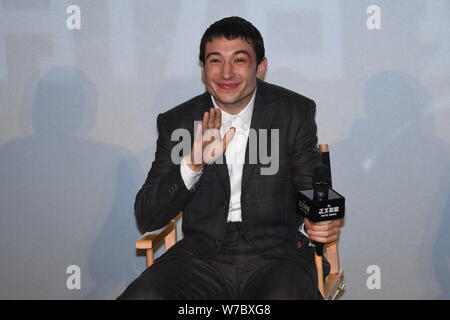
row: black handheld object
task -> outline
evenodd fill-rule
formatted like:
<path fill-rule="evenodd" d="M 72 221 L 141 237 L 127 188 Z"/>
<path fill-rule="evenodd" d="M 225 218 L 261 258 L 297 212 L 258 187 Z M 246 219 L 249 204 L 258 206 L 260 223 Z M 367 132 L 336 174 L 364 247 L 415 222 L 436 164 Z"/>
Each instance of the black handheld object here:
<path fill-rule="evenodd" d="M 329 187 L 330 183 L 324 180 L 320 173 L 323 169 L 314 170 L 318 175 L 314 177 L 313 184 L 314 188 L 312 189 L 300 191 L 298 194 L 298 205 L 300 210 L 305 217 L 314 222 L 315 222 L 339 219 L 345 216 L 345 198 L 334 190 Z"/>
<path fill-rule="evenodd" d="M 298 206 L 303 215 L 311 221 L 316 222 L 339 219 L 344 217 L 345 213 L 345 198 L 341 195 L 331 188 L 331 172 L 329 164 L 329 154 L 327 150 L 326 152 L 322 152 L 322 163 L 314 169 L 313 180 L 313 189 L 300 191 L 298 194 Z M 315 243 L 317 255 L 321 256 L 323 253 L 323 243 Z"/>
<path fill-rule="evenodd" d="M 328 200 L 329 195 L 330 181 L 329 174 L 328 176 L 329 170 L 328 166 L 321 164 L 316 167 L 313 176 L 313 201 L 321 201 Z"/>

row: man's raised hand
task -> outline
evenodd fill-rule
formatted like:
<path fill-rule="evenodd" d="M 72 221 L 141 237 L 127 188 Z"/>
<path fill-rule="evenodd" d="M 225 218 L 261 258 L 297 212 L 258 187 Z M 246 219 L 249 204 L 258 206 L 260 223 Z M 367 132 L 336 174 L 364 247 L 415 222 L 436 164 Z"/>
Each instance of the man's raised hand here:
<path fill-rule="evenodd" d="M 199 172 L 207 164 L 211 164 L 223 155 L 235 133 L 235 128 L 232 127 L 226 131 L 223 140 L 220 135 L 221 121 L 221 110 L 212 108 L 207 112 L 205 112 L 203 118 L 202 123 L 198 125 L 195 131 L 195 135 L 191 153 L 186 159 L 187 165 L 194 171 Z"/>

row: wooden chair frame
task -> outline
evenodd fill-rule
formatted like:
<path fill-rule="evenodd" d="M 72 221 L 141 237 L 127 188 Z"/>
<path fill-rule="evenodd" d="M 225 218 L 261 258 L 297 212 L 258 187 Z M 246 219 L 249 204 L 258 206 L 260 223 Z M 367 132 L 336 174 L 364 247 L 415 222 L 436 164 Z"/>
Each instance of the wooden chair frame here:
<path fill-rule="evenodd" d="M 337 241 L 324 246 L 324 253 L 326 256 L 331 268 L 329 273 L 325 279 L 323 276 L 322 261 L 322 257 L 315 255 L 316 266 L 318 278 L 319 289 L 325 300 L 333 300 L 340 296 L 345 288 L 344 275 L 343 270 L 340 268 L 338 252 L 338 243 Z M 147 267 L 151 266 L 154 261 L 154 256 L 155 250 L 161 246 L 164 241 L 166 251 L 177 242 L 177 221 L 182 217 L 182 211 L 175 218 L 170 221 L 166 227 L 150 232 L 145 233 L 141 238 L 136 241 L 136 249 L 146 250 Z"/>

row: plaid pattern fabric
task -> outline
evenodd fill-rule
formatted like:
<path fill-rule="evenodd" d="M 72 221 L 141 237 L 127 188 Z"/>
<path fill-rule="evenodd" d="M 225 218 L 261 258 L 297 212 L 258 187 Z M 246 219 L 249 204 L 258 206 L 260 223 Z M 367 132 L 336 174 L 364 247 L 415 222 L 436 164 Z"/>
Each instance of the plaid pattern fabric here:
<path fill-rule="evenodd" d="M 261 175 L 261 170 L 274 164 L 264 164 L 259 155 L 256 163 L 251 163 L 250 148 L 255 147 L 250 140 L 246 152 L 246 163 L 243 170 L 241 195 L 242 223 L 243 229 L 250 243 L 264 256 L 279 257 L 297 260 L 302 258 L 297 249 L 297 229 L 302 219 L 297 210 L 296 190 L 311 188 L 313 170 L 319 160 L 319 152 L 317 148 L 317 132 L 315 120 L 315 102 L 292 91 L 258 80 L 258 87 L 251 124 L 251 128 L 257 132 L 262 129 L 267 129 L 267 150 L 271 150 L 271 130 L 277 129 L 279 133 L 278 149 L 279 153 L 278 171 L 271 175 Z M 171 151 L 180 141 L 171 141 L 171 133 L 182 127 L 191 133 L 191 146 L 194 133 L 194 121 L 201 121 L 204 112 L 212 107 L 210 95 L 206 92 L 158 116 L 157 124 L 159 133 L 155 158 L 147 178 L 136 198 L 135 207 L 137 221 L 142 231 L 154 230 L 162 227 L 183 210 L 183 238 L 162 257 L 168 258 L 179 255 L 194 255 L 200 257 L 213 256 L 219 249 L 224 238 L 230 195 L 230 188 L 228 172 L 226 164 L 214 164 L 205 166 L 200 180 L 193 191 L 187 190 L 181 177 L 179 165 L 171 161 Z M 260 144 L 261 136 L 257 135 L 256 145 Z"/>

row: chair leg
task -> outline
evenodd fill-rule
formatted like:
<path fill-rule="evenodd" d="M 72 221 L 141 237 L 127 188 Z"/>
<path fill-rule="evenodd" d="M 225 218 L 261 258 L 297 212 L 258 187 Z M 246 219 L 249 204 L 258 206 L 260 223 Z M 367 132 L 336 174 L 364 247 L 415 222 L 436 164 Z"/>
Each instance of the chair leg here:
<path fill-rule="evenodd" d="M 166 251 L 170 248 L 177 242 L 176 235 L 176 225 L 175 225 L 173 230 L 165 237 L 165 247 Z"/>
<path fill-rule="evenodd" d="M 315 254 L 315 262 L 317 271 L 318 281 L 318 287 L 320 292 L 324 297 L 324 284 L 323 271 L 322 256 Z"/>
<path fill-rule="evenodd" d="M 154 260 L 154 255 L 153 248 L 150 248 L 146 250 L 147 267 L 149 267 L 153 264 Z"/>
<path fill-rule="evenodd" d="M 327 258 L 330 264 L 331 268 L 330 273 L 334 274 L 338 274 L 340 271 L 340 267 L 338 251 L 337 242 L 334 242 L 326 246 Z"/>

